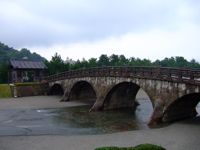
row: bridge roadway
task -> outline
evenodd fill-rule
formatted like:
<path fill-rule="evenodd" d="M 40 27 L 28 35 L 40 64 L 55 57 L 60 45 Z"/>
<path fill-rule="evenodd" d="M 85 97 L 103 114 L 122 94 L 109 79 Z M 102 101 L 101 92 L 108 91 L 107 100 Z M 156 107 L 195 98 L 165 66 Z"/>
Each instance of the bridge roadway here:
<path fill-rule="evenodd" d="M 50 89 L 50 93 L 55 94 L 63 94 L 62 101 L 69 101 L 79 99 L 93 99 L 93 105 L 89 111 L 94 111 L 106 109 L 114 109 L 124 107 L 132 107 L 136 108 L 137 103 L 135 100 L 136 95 L 139 89 L 142 88 L 150 98 L 153 108 L 154 109 L 149 122 L 150 125 L 161 121 L 165 122 L 172 121 L 180 119 L 189 117 L 193 117 L 197 115 L 196 106 L 200 100 L 200 70 L 196 69 L 184 69 L 170 68 L 148 67 L 104 67 L 100 68 L 94 68 L 68 71 L 61 73 L 49 76 L 44 79 L 48 81 Z"/>

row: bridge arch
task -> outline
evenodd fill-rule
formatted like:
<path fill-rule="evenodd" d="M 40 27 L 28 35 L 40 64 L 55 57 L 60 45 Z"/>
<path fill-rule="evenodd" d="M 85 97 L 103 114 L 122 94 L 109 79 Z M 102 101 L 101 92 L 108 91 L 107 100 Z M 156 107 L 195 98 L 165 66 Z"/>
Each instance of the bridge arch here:
<path fill-rule="evenodd" d="M 84 100 L 90 102 L 91 102 L 92 100 L 93 104 L 96 98 L 96 93 L 95 89 L 91 83 L 87 81 L 83 80 L 79 81 L 78 81 L 72 85 L 71 89 L 69 90 L 69 94 L 68 99 L 69 101 L 74 100 Z"/>
<path fill-rule="evenodd" d="M 143 89 L 139 85 L 134 83 L 135 82 L 127 81 L 123 81 L 111 87 L 106 95 L 105 100 L 104 98 L 103 108 L 106 109 L 113 109 L 127 107 L 131 107 L 136 108 L 136 107 L 139 103 L 135 100 L 136 98 L 136 96 L 140 88 Z M 147 94 L 145 90 L 144 91 L 148 96 L 149 98 L 148 92 Z"/>
<path fill-rule="evenodd" d="M 198 104 L 200 101 L 200 93 L 189 93 L 191 94 L 187 94 L 179 98 L 174 101 L 168 106 L 164 112 L 162 120 L 165 122 L 169 122 L 173 121 L 187 118 L 194 117 L 198 114 L 196 108 Z"/>
<path fill-rule="evenodd" d="M 63 88 L 60 84 L 56 83 L 50 88 L 49 93 L 51 95 L 63 95 L 64 93 L 64 92 Z"/>
<path fill-rule="evenodd" d="M 126 107 L 134 107 L 136 103 L 135 102 L 135 97 L 140 87 L 138 85 L 131 82 L 128 82 L 124 81 L 126 82 L 121 82 L 117 84 L 112 86 L 109 90 L 105 97 L 103 105 L 104 110 L 105 109 L 114 109 Z"/>

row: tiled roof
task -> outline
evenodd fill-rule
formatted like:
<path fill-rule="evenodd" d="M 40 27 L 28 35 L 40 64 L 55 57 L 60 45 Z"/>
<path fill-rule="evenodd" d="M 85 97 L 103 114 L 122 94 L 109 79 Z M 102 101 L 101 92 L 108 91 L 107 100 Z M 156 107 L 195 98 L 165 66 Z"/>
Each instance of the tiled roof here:
<path fill-rule="evenodd" d="M 10 63 L 13 68 L 18 69 L 47 69 L 46 65 L 41 61 L 35 61 L 21 60 L 10 60 Z"/>

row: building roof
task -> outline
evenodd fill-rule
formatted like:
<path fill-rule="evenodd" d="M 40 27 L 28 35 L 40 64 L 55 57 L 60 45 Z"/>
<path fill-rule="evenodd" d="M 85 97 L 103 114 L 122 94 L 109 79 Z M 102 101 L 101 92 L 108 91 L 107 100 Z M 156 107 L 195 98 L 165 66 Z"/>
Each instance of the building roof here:
<path fill-rule="evenodd" d="M 39 61 L 35 61 L 21 60 L 10 60 L 10 62 L 11 66 L 15 69 L 47 69 L 47 66 L 43 63 L 45 62 Z"/>

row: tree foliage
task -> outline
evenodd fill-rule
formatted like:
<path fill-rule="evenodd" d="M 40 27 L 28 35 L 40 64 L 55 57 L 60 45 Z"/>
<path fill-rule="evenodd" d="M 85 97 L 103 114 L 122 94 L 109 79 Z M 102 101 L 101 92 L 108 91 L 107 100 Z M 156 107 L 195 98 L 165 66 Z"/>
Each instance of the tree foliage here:
<path fill-rule="evenodd" d="M 6 62 L 7 62 L 11 59 L 21 59 L 25 57 L 26 57 L 30 60 L 43 61 L 46 59 L 42 57 L 38 54 L 34 52 L 35 53 L 32 53 L 27 49 L 24 48 L 19 51 L 11 47 L 9 47 L 6 45 L 0 42 L 0 64 Z"/>
<path fill-rule="evenodd" d="M 8 68 L 8 64 L 6 63 L 1 63 L 0 66 L 0 83 L 7 83 L 8 81 L 8 72 L 9 72 Z"/>
<path fill-rule="evenodd" d="M 45 62 L 48 68 L 48 73 L 51 74 L 55 74 L 57 73 L 62 72 L 69 69 L 69 65 L 68 63 L 64 63 L 64 62 L 61 58 L 61 56 L 56 53 L 55 54 L 49 62 L 47 61 Z"/>
<path fill-rule="evenodd" d="M 91 58 L 88 60 L 84 59 L 75 61 L 65 61 L 65 63 L 57 53 L 56 53 L 49 62 L 46 63 L 48 67 L 50 75 L 51 74 L 53 74 L 58 73 L 64 71 L 72 70 L 77 69 L 84 69 L 93 67 L 97 67 L 116 66 L 146 66 L 165 67 L 185 68 L 199 68 L 200 70 L 200 65 L 196 60 L 192 59 L 191 61 L 187 61 L 184 57 L 178 57 L 165 58 L 162 60 L 157 60 L 153 62 L 151 60 L 147 59 L 143 59 L 131 57 L 132 58 L 127 58 L 123 55 L 117 55 L 113 54 L 110 56 L 103 54 L 97 59 L 98 58 Z"/>

